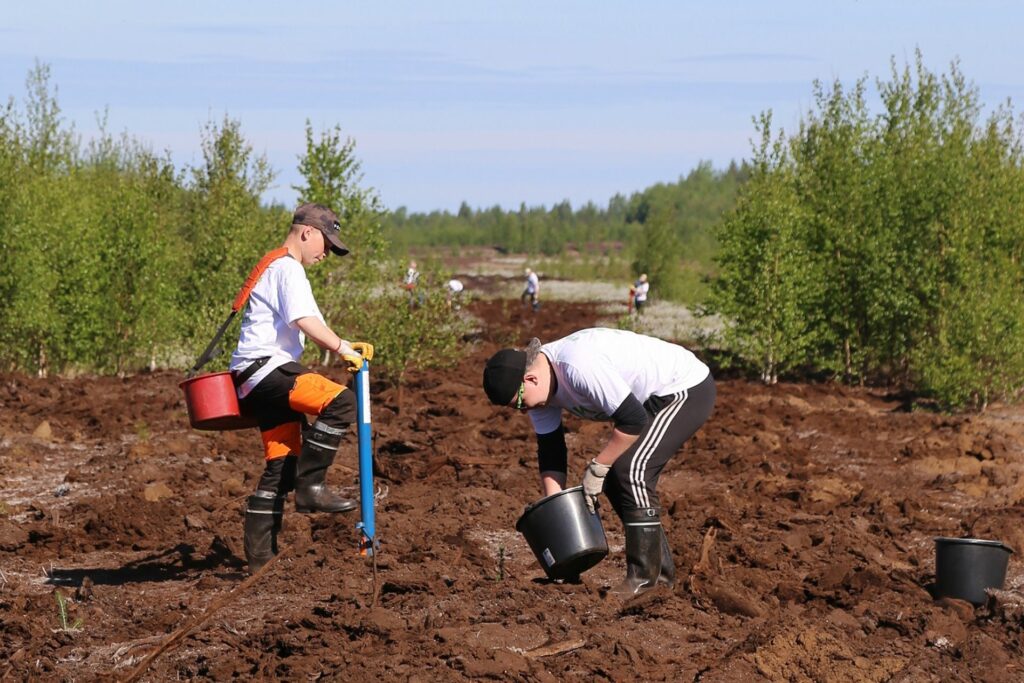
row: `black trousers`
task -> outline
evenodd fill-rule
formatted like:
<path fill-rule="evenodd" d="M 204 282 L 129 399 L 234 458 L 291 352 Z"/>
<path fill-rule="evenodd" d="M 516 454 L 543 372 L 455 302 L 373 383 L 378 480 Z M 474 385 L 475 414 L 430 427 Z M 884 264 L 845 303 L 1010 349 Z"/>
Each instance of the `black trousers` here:
<path fill-rule="evenodd" d="M 664 466 L 698 430 L 710 416 L 717 396 L 716 384 L 710 374 L 704 381 L 688 390 L 668 396 L 653 396 L 643 405 L 651 420 L 633 445 L 617 459 L 605 481 L 604 491 L 620 519 L 624 510 L 660 507 L 660 500 L 656 491 L 657 481 Z"/>
<path fill-rule="evenodd" d="M 239 404 L 245 413 L 257 417 L 264 446 L 265 468 L 257 489 L 283 495 L 294 489 L 298 454 L 303 448 L 306 414 L 317 414 L 316 422 L 334 430 L 345 429 L 356 420 L 357 408 L 354 392 L 349 390 L 315 373 L 297 362 L 290 362 L 277 367 L 254 388 Z M 300 392 L 297 405 L 304 406 L 302 413 L 294 408 L 293 392 Z"/>

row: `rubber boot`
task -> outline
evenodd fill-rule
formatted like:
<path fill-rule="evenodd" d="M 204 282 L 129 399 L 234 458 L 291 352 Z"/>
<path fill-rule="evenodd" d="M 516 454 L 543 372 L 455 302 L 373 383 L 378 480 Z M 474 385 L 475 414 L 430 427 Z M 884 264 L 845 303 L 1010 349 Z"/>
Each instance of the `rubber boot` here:
<path fill-rule="evenodd" d="M 674 587 L 675 571 L 674 560 L 663 525 L 661 531 L 661 564 L 660 573 L 658 579 L 658 584 L 670 587 Z"/>
<path fill-rule="evenodd" d="M 659 578 L 663 560 L 663 540 L 663 531 L 659 518 L 660 512 L 659 508 L 641 508 L 633 510 L 626 510 L 623 515 L 627 569 L 626 579 L 608 592 L 618 597 L 624 599 L 637 595 L 655 586 Z"/>
<path fill-rule="evenodd" d="M 295 487 L 295 511 L 306 513 L 313 512 L 341 513 L 355 509 L 358 505 L 355 501 L 337 496 L 325 486 L 326 471 L 333 462 L 337 449 L 346 430 L 325 425 L 318 420 L 311 427 L 305 437 L 302 448 L 296 464 Z"/>
<path fill-rule="evenodd" d="M 250 573 L 255 573 L 278 553 L 277 537 L 282 525 L 284 498 L 269 491 L 257 490 L 247 501 L 244 523 L 244 548 Z"/>

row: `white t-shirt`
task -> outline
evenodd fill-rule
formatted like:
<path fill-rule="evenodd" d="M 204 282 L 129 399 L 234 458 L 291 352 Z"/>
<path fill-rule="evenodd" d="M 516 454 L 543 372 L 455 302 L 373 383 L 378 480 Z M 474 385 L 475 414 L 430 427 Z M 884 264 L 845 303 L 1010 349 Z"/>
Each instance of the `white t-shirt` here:
<path fill-rule="evenodd" d="M 649 289 L 649 282 L 644 282 L 636 281 L 634 288 L 634 297 L 636 301 L 645 302 L 646 300 Z"/>
<path fill-rule="evenodd" d="M 463 291 L 464 287 L 463 283 L 457 279 L 451 279 L 447 284 L 448 289 L 453 293 L 457 293 Z"/>
<path fill-rule="evenodd" d="M 294 323 L 301 318 L 312 316 L 324 322 L 302 265 L 293 258 L 286 256 L 273 261 L 257 282 L 250 295 L 241 326 L 238 345 L 232 356 L 229 368 L 233 371 L 241 371 L 257 358 L 270 357 L 269 361 L 242 384 L 238 390 L 239 398 L 243 398 L 274 369 L 285 363 L 300 360 L 303 350 L 305 336 Z"/>
<path fill-rule="evenodd" d="M 535 272 L 531 272 L 527 277 L 526 284 L 526 292 L 533 294 L 538 292 L 539 288 L 539 277 Z"/>
<path fill-rule="evenodd" d="M 542 346 L 541 351 L 549 359 L 558 388 L 546 406 L 528 411 L 536 433 L 545 434 L 555 431 L 561 423 L 561 410 L 565 409 L 582 418 L 593 420 L 609 420 L 630 393 L 643 403 L 653 396 L 664 396 L 690 389 L 705 380 L 710 373 L 709 368 L 686 348 L 655 338 L 627 331 L 605 328 L 589 328 Z"/>

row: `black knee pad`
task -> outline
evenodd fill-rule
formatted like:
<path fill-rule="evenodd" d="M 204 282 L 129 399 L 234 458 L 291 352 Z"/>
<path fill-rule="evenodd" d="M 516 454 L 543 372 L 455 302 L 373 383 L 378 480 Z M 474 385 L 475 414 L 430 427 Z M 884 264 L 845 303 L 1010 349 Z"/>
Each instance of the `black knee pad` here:
<path fill-rule="evenodd" d="M 290 455 L 285 457 L 266 461 L 264 472 L 261 476 L 257 489 L 261 491 L 270 491 L 281 497 L 295 489 L 295 477 L 297 457 Z"/>
<path fill-rule="evenodd" d="M 341 392 L 329 403 L 325 407 L 316 420 L 333 428 L 346 428 L 357 420 L 357 405 L 354 391 L 346 389 Z"/>

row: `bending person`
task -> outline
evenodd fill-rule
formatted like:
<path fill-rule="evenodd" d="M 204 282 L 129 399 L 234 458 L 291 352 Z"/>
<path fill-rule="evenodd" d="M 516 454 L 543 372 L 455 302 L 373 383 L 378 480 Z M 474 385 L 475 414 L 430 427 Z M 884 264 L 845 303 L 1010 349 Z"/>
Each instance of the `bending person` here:
<path fill-rule="evenodd" d="M 716 387 L 708 367 L 686 348 L 654 338 L 626 331 L 596 328 L 583 330 L 544 345 L 534 338 L 525 350 L 503 349 L 487 360 L 483 378 L 483 387 L 491 403 L 529 412 L 537 438 L 541 484 L 545 495 L 556 493 L 567 485 L 567 451 L 561 417 L 563 409 L 585 419 L 611 421 L 613 425 L 607 443 L 587 466 L 582 483 L 588 506 L 594 510 L 597 496 L 603 491 L 625 527 L 627 576 L 612 592 L 624 598 L 663 583 L 674 583 L 674 562 L 660 518 L 661 508 L 656 486 L 663 467 L 710 416 L 716 397 Z"/>
<path fill-rule="evenodd" d="M 539 277 L 536 272 L 529 268 L 525 270 L 526 279 L 524 289 L 521 295 L 521 303 L 524 305 L 529 301 L 534 311 L 539 310 L 539 290 L 540 288 Z"/>

